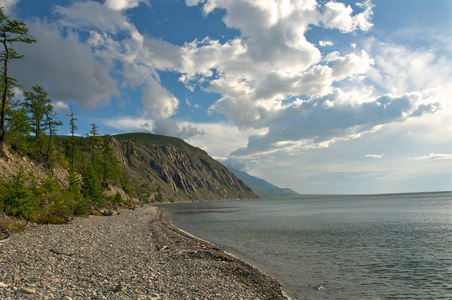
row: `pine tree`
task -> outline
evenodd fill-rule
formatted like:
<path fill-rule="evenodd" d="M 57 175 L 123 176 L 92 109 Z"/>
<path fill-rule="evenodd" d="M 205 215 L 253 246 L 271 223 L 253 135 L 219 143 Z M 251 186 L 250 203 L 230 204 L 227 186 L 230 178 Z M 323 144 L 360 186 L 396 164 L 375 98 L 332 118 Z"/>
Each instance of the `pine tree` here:
<path fill-rule="evenodd" d="M 53 142 L 53 138 L 55 135 L 57 131 L 57 126 L 62 126 L 63 122 L 55 120 L 55 116 L 53 112 L 53 107 L 54 106 L 50 105 L 50 111 L 47 112 L 45 116 L 45 126 L 48 131 L 46 157 L 47 163 L 52 173 L 53 167 L 53 165 L 57 159 L 56 160 L 55 154 L 56 156 L 56 151 L 55 146 Z"/>
<path fill-rule="evenodd" d="M 104 199 L 103 188 L 102 190 L 101 182 L 94 168 L 91 165 L 83 176 L 82 190 L 81 191 L 83 195 L 87 198 L 91 200 L 91 202 L 96 203 L 100 208 L 104 205 L 103 201 Z"/>
<path fill-rule="evenodd" d="M 66 115 L 70 117 L 70 123 L 69 121 L 71 133 L 70 148 L 70 156 L 71 170 L 74 171 L 75 160 L 76 152 L 76 148 L 75 133 L 78 128 L 75 123 L 76 119 L 77 121 L 78 119 L 74 117 L 73 109 L 71 105 L 70 107 L 71 113 Z"/>
<path fill-rule="evenodd" d="M 23 102 L 19 101 L 15 101 L 12 105 L 7 114 L 7 125 L 9 138 L 9 144 L 17 151 L 23 154 L 28 154 L 31 150 L 29 141 L 30 133 L 32 129 L 30 124 L 30 120 Z"/>
<path fill-rule="evenodd" d="M 103 143 L 102 139 L 98 134 L 98 128 L 95 124 L 91 124 L 91 129 L 87 136 L 88 136 L 87 143 L 88 141 L 88 148 L 90 153 L 91 159 L 91 163 L 92 167 L 96 169 L 96 167 L 98 164 L 98 156 L 102 149 L 102 145 Z"/>
<path fill-rule="evenodd" d="M 3 63 L 1 78 L 2 84 L 2 96 L 0 118 L 0 154 L 5 155 L 4 143 L 6 142 L 6 136 L 7 132 L 6 125 L 6 111 L 8 104 L 8 98 L 10 87 L 16 85 L 17 80 L 8 76 L 8 69 L 9 63 L 15 60 L 24 58 L 24 56 L 18 54 L 12 46 L 15 43 L 34 43 L 37 41 L 28 33 L 28 29 L 26 25 L 23 21 L 11 20 L 4 15 L 3 9 L 0 8 L 0 42 L 3 46 L 3 50 L 0 54 L 0 59 Z"/>
<path fill-rule="evenodd" d="M 6 214 L 19 217 L 28 218 L 31 214 L 33 210 L 32 205 L 32 192 L 25 184 L 25 176 L 21 169 L 12 179 L 11 183 L 7 184 L 7 194 L 4 200 L 4 210 Z"/>
<path fill-rule="evenodd" d="M 24 92 L 25 100 L 25 107 L 27 112 L 30 116 L 30 123 L 32 127 L 32 132 L 34 135 L 35 144 L 38 153 L 36 153 L 38 157 L 42 155 L 44 144 L 43 137 L 45 133 L 46 125 L 49 126 L 45 122 L 47 116 L 51 115 L 53 107 L 46 91 L 39 85 L 32 86 L 32 91 L 28 91 Z"/>
<path fill-rule="evenodd" d="M 119 161 L 114 154 L 113 150 L 110 145 L 110 141 L 111 139 L 109 135 L 108 135 L 103 138 L 101 168 L 102 166 L 102 186 L 106 187 L 108 181 L 115 183 L 119 183 L 121 175 L 121 171 L 119 167 Z"/>

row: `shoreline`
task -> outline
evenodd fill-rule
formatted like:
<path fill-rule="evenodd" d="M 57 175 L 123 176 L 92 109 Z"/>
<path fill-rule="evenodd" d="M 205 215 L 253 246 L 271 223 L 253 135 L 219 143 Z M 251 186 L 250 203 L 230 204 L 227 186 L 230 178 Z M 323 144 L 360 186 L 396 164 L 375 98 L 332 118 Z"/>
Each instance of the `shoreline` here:
<path fill-rule="evenodd" d="M 243 259 L 216 246 L 216 245 L 208 241 L 198 237 L 176 226 L 172 223 L 170 218 L 164 209 L 160 207 L 157 208 L 160 210 L 161 218 L 162 218 L 161 223 L 180 233 L 188 238 L 192 239 L 206 245 L 209 245 L 214 251 L 220 251 L 224 255 L 228 256 L 240 263 L 246 265 L 254 270 L 255 272 L 260 273 L 267 279 L 269 279 L 272 281 L 276 281 L 280 288 L 281 293 L 284 298 L 288 300 L 292 300 L 288 294 L 281 288 L 281 284 L 276 279 L 269 275 L 264 271 L 255 266 Z"/>
<path fill-rule="evenodd" d="M 117 216 L 78 218 L 65 225 L 43 225 L 14 235 L 0 244 L 0 298 L 6 299 L 196 299 L 287 299 L 277 281 L 243 260 L 225 252 L 209 242 L 199 239 L 174 226 L 161 208 L 147 205 L 133 210 L 123 210 Z"/>

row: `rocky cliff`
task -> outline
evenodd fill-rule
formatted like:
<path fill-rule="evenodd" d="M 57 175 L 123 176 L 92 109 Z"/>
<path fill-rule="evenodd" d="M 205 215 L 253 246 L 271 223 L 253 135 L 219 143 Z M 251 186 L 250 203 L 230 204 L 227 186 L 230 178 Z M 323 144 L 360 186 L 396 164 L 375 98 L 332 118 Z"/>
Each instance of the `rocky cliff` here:
<path fill-rule="evenodd" d="M 189 145 L 180 139 L 144 133 L 133 133 L 113 136 L 111 145 L 120 161 L 123 169 L 129 174 L 134 186 L 138 187 L 140 194 L 145 195 L 150 201 L 160 199 L 173 201 L 198 201 L 230 199 L 240 199 L 259 198 L 254 192 L 223 165 L 213 159 L 204 151 Z"/>

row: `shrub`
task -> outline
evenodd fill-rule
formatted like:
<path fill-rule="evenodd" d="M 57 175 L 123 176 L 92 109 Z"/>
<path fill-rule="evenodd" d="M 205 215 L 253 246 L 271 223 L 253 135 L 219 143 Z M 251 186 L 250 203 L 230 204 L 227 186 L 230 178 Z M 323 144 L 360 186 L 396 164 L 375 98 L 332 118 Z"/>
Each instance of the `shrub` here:
<path fill-rule="evenodd" d="M 123 202 L 122 196 L 120 192 L 118 191 L 117 191 L 113 199 L 113 201 L 115 204 L 119 204 Z"/>
<path fill-rule="evenodd" d="M 3 201 L 4 203 L 4 210 L 7 215 L 26 218 L 26 219 L 30 216 L 33 211 L 32 202 L 32 190 L 25 185 L 25 177 L 22 171 L 20 171 L 15 175 L 13 176 L 11 182 L 6 185 L 6 194 Z"/>

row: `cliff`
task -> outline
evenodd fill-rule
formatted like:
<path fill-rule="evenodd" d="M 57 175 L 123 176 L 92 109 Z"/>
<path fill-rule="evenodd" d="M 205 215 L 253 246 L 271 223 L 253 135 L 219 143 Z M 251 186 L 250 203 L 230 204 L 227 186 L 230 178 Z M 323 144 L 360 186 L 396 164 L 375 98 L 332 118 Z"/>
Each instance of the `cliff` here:
<path fill-rule="evenodd" d="M 146 195 L 150 201 L 162 199 L 172 201 L 201 201 L 231 199 L 242 199 L 259 198 L 254 192 L 223 165 L 213 159 L 204 151 L 190 145 L 179 139 L 146 133 L 132 133 L 113 136 L 111 145 L 123 168 L 128 174 L 134 186 L 138 187 L 139 194 Z"/>

